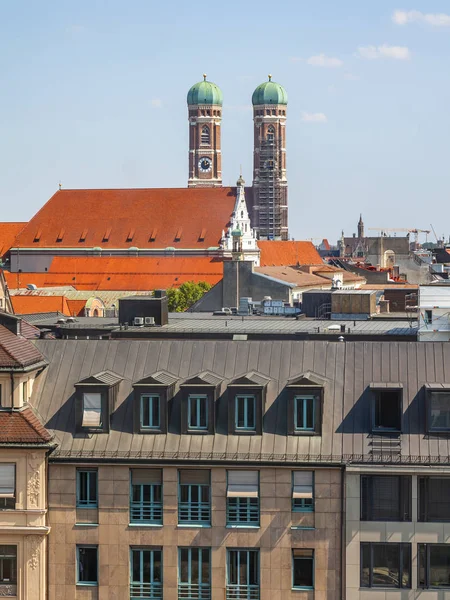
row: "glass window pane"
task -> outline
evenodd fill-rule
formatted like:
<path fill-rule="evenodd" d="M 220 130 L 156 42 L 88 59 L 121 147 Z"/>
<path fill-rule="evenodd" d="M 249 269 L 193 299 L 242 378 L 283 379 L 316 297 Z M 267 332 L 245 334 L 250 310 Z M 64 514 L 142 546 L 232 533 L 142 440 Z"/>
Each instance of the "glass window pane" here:
<path fill-rule="evenodd" d="M 249 585 L 257 585 L 259 582 L 259 568 L 258 553 L 254 551 L 249 551 Z"/>
<path fill-rule="evenodd" d="M 200 419 L 199 426 L 205 428 L 206 428 L 207 424 L 206 415 L 206 407 L 207 405 L 206 398 L 202 398 L 201 400 L 200 398 Z"/>
<path fill-rule="evenodd" d="M 142 405 L 142 426 L 146 427 L 150 426 L 150 422 L 149 403 L 149 398 L 147 397 L 143 397 L 141 407 Z"/>
<path fill-rule="evenodd" d="M 361 546 L 361 587 L 370 587 L 370 581 L 371 559 L 371 548 L 370 544 L 366 544 L 362 543 Z"/>
<path fill-rule="evenodd" d="M 89 472 L 88 477 L 89 475 L 89 498 L 91 502 L 96 502 L 97 500 L 97 473 L 95 472 Z"/>
<path fill-rule="evenodd" d="M 428 521 L 450 521 L 450 504 L 449 500 L 450 496 L 450 478 L 440 478 L 430 477 L 428 480 L 428 493 L 425 502 L 425 511 Z"/>
<path fill-rule="evenodd" d="M 294 587 L 313 587 L 313 558 L 304 558 L 294 557 Z"/>
<path fill-rule="evenodd" d="M 372 575 L 373 579 L 373 586 L 380 587 L 400 587 L 399 544 L 374 544 L 372 548 L 373 558 L 373 571 Z"/>
<path fill-rule="evenodd" d="M 306 428 L 311 429 L 315 428 L 314 427 L 314 400 L 311 398 L 306 400 Z"/>
<path fill-rule="evenodd" d="M 238 551 L 230 551 L 228 561 L 228 584 L 234 585 L 238 583 L 237 569 L 238 563 Z"/>
<path fill-rule="evenodd" d="M 152 426 L 155 427 L 159 427 L 160 425 L 160 400 L 159 396 L 154 396 L 152 399 Z"/>
<path fill-rule="evenodd" d="M 199 549 L 197 548 L 192 548 L 191 551 L 191 583 L 196 584 L 200 583 L 199 582 Z"/>
<path fill-rule="evenodd" d="M 245 399 L 242 397 L 238 397 L 237 400 L 237 427 L 245 427 Z"/>
<path fill-rule="evenodd" d="M 239 566 L 238 583 L 242 585 L 246 585 L 250 582 L 248 582 L 247 574 L 249 553 L 246 551 L 239 551 Z"/>
<path fill-rule="evenodd" d="M 247 401 L 247 425 L 250 429 L 255 427 L 255 399 L 253 398 L 248 398 Z"/>
<path fill-rule="evenodd" d="M 402 560 L 402 573 L 401 575 L 402 579 L 401 583 L 402 587 L 407 588 L 411 587 L 411 575 L 410 571 L 411 567 L 411 544 L 401 544 Z"/>
<path fill-rule="evenodd" d="M 179 574 L 181 583 L 182 582 L 189 582 L 188 573 L 188 561 L 189 549 L 183 547 L 180 551 L 180 574 Z"/>
<path fill-rule="evenodd" d="M 210 579 L 210 570 L 209 566 L 210 560 L 210 553 L 209 549 L 203 549 L 201 550 L 202 560 L 202 566 L 201 583 L 205 584 L 209 583 Z"/>
<path fill-rule="evenodd" d="M 78 581 L 86 583 L 97 583 L 97 547 L 80 547 L 78 550 Z"/>
<path fill-rule="evenodd" d="M 162 581 L 161 556 L 161 552 L 160 550 L 157 550 L 153 551 L 153 581 L 159 583 L 163 582 Z"/>
<path fill-rule="evenodd" d="M 426 587 L 426 544 L 418 544 L 418 586 L 422 588 Z"/>
<path fill-rule="evenodd" d="M 436 545 L 430 545 L 429 548 L 430 563 L 429 582 L 429 587 L 450 587 L 450 546 Z"/>
<path fill-rule="evenodd" d="M 431 392 L 430 405 L 430 427 L 438 429 L 450 429 L 450 392 Z"/>

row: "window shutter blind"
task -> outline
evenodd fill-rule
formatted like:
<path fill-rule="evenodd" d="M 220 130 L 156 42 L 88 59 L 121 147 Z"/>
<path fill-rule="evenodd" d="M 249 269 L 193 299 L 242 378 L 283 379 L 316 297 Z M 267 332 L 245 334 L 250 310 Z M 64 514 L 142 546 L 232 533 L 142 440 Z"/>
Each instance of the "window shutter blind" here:
<path fill-rule="evenodd" d="M 228 471 L 228 476 L 227 497 L 258 497 L 259 483 L 258 471 L 237 471 Z"/>
<path fill-rule="evenodd" d="M 97 427 L 101 426 L 101 394 L 97 393 L 83 393 L 83 411 L 82 426 L 89 427 Z"/>
<path fill-rule="evenodd" d="M 181 470 L 179 477 L 180 484 L 198 484 L 209 485 L 210 481 L 210 470 L 203 470 Z"/>
<path fill-rule="evenodd" d="M 0 464 L 0 497 L 5 498 L 13 498 L 15 491 L 15 464 Z"/>
<path fill-rule="evenodd" d="M 294 471 L 293 478 L 293 498 L 312 499 L 313 497 L 313 472 L 309 471 Z"/>
<path fill-rule="evenodd" d="M 136 485 L 141 484 L 161 484 L 162 480 L 162 474 L 160 469 L 151 469 L 140 468 L 136 469 L 132 469 L 132 484 Z"/>

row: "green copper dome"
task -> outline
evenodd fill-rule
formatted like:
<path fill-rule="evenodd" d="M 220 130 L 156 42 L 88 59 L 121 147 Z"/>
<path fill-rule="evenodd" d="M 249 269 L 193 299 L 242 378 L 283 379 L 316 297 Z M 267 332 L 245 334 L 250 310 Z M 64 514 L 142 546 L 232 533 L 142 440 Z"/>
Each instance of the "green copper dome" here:
<path fill-rule="evenodd" d="M 288 99 L 286 90 L 279 84 L 272 81 L 272 77 L 270 74 L 268 81 L 261 84 L 256 88 L 252 96 L 252 105 L 265 105 L 269 104 L 280 105 L 287 105 Z"/>
<path fill-rule="evenodd" d="M 215 84 L 206 80 L 206 75 L 204 75 L 204 80 L 193 85 L 190 89 L 187 95 L 187 105 L 199 105 L 203 104 L 208 105 L 217 105 L 222 106 L 223 100 L 223 95 L 219 87 Z"/>

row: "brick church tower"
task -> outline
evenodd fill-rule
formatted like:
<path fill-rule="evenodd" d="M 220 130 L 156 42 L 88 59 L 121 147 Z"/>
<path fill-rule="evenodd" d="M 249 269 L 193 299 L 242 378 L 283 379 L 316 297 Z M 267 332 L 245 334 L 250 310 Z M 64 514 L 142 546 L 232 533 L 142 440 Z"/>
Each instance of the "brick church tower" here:
<path fill-rule="evenodd" d="M 287 186 L 286 171 L 286 135 L 285 130 L 287 103 L 287 93 L 282 86 L 272 81 L 271 74 L 267 81 L 258 86 L 254 92 L 252 98 L 254 122 L 254 157 L 253 180 L 253 202 L 252 225 L 259 239 L 272 240 L 289 240 L 288 227 Z"/>
<path fill-rule="evenodd" d="M 189 126 L 189 172 L 188 187 L 215 187 L 222 186 L 221 143 L 221 125 L 223 96 L 219 87 L 213 83 L 206 80 L 206 74 L 204 80 L 192 86 L 187 95 Z"/>

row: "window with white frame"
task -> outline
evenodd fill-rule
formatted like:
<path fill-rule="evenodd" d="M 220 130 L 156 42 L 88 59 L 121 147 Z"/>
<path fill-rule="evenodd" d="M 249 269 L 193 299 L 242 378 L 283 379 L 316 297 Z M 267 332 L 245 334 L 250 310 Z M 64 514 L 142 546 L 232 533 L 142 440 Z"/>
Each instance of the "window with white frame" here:
<path fill-rule="evenodd" d="M 97 428 L 102 426 L 102 395 L 99 393 L 83 393 L 82 418 L 82 427 L 93 428 Z"/>
<path fill-rule="evenodd" d="M 15 463 L 0 463 L 0 509 L 15 509 Z"/>

